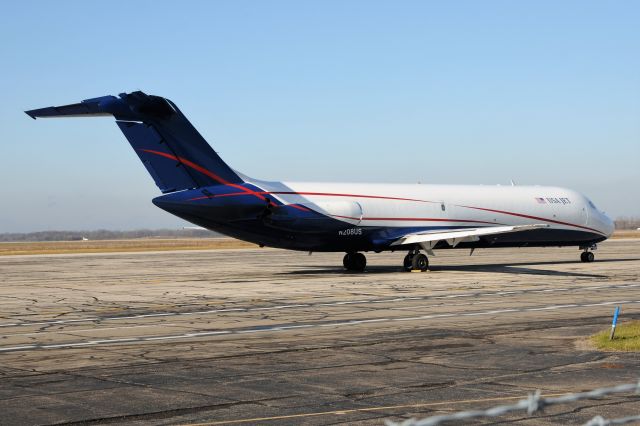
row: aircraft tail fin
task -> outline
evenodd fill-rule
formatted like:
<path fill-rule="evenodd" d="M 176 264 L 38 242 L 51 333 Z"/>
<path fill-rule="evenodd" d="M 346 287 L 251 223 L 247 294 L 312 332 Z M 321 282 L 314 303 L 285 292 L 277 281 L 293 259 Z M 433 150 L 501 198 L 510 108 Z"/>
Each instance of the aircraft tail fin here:
<path fill-rule="evenodd" d="M 187 119 L 172 101 L 138 91 L 127 94 L 123 93 L 118 96 L 107 96 L 84 100 L 79 103 L 25 111 L 31 118 L 50 117 L 67 117 L 114 116 L 117 124 L 152 177 L 159 188 L 164 193 L 219 184 L 235 184 L 243 182 L 242 178 L 225 163 Z"/>

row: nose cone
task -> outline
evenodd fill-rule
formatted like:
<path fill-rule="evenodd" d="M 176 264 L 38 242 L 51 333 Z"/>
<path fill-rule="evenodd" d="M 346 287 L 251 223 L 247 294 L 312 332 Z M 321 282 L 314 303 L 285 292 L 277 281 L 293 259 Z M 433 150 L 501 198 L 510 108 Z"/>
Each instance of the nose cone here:
<path fill-rule="evenodd" d="M 613 220 L 606 215 L 604 212 L 595 211 L 589 216 L 591 216 L 589 221 L 592 228 L 598 231 L 603 234 L 608 238 L 613 234 L 615 228 L 615 224 Z"/>
<path fill-rule="evenodd" d="M 600 215 L 602 216 L 603 232 L 608 237 L 606 238 L 611 237 L 615 229 L 615 222 L 605 214 L 603 213 Z"/>

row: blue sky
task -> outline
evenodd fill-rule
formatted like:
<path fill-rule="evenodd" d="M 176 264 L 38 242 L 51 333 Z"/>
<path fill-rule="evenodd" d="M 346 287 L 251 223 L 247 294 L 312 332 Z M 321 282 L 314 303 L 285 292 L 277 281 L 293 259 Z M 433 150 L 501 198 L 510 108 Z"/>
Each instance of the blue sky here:
<path fill-rule="evenodd" d="M 173 99 L 229 165 L 254 177 L 278 180 L 297 180 L 509 184 L 547 184 L 571 187 L 585 193 L 612 216 L 640 214 L 640 2 L 532 1 L 324 1 L 86 2 L 7 2 L 0 17 L 0 52 L 2 59 L 0 118 L 0 148 L 3 155 L 0 221 L 0 233 L 55 229 L 179 227 L 184 223 L 150 204 L 159 191 L 111 119 L 30 120 L 23 110 L 138 89 Z"/>

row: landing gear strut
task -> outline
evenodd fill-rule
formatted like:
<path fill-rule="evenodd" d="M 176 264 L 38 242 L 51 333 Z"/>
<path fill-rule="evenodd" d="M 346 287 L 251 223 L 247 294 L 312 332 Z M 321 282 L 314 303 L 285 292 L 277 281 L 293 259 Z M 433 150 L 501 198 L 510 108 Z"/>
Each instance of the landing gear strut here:
<path fill-rule="evenodd" d="M 427 256 L 423 254 L 419 253 L 419 249 L 412 249 L 405 257 L 403 263 L 403 269 L 406 271 L 418 270 L 423 272 L 428 270 L 429 264 Z"/>
<path fill-rule="evenodd" d="M 597 248 L 595 244 L 591 246 L 584 246 L 579 248 L 584 251 L 581 253 L 580 258 L 581 262 L 588 262 L 586 263 L 594 262 L 595 258 L 594 253 L 590 250 L 594 250 Z"/>
<path fill-rule="evenodd" d="M 349 252 L 351 253 L 346 253 L 343 259 L 343 264 L 345 269 L 349 271 L 354 271 L 361 272 L 365 270 L 366 264 L 366 258 L 364 254 L 356 252 Z"/>

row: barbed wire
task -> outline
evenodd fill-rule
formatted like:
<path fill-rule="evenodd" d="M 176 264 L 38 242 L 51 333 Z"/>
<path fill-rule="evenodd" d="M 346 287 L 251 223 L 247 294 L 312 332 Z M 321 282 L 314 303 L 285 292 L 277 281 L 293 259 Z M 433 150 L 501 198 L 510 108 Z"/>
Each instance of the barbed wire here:
<path fill-rule="evenodd" d="M 586 426 L 600 426 L 621 425 L 640 421 L 640 415 L 635 416 L 631 416 L 622 418 L 614 419 L 605 419 L 601 416 L 597 416 L 592 419 L 588 422 L 583 425 Z"/>
<path fill-rule="evenodd" d="M 502 405 L 483 410 L 473 410 L 463 411 L 451 414 L 432 416 L 421 420 L 413 419 L 409 419 L 399 423 L 387 420 L 385 422 L 387 426 L 433 426 L 450 421 L 463 420 L 486 417 L 496 417 L 512 412 L 525 410 L 530 415 L 541 411 L 548 406 L 573 402 L 586 399 L 595 399 L 612 394 L 634 392 L 640 395 L 640 379 L 638 382 L 631 384 L 624 384 L 606 388 L 601 388 L 586 392 L 568 394 L 557 397 L 550 397 L 546 398 L 542 397 L 539 390 L 529 394 L 527 398 L 520 400 L 516 403 L 511 405 Z M 610 420 L 597 416 L 583 426 L 602 426 L 624 424 L 640 420 L 640 416 L 634 416 Z"/>

